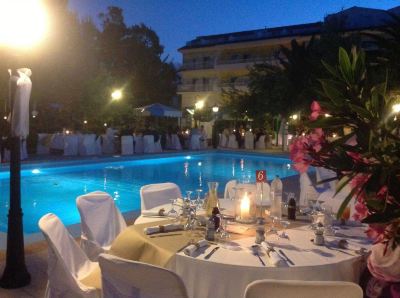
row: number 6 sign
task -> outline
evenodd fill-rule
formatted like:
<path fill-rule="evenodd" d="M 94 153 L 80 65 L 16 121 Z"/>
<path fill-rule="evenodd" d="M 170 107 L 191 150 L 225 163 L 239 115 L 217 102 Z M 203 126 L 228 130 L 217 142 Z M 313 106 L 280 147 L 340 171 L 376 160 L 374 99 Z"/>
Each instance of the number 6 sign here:
<path fill-rule="evenodd" d="M 256 170 L 256 182 L 267 182 L 267 177 L 266 170 Z"/>

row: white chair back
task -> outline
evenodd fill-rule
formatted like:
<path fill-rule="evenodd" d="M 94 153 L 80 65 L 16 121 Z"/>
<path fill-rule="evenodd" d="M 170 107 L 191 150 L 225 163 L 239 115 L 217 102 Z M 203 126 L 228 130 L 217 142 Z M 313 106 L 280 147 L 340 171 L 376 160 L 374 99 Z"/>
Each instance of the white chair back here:
<path fill-rule="evenodd" d="M 78 280 L 80 280 L 87 276 L 97 268 L 97 264 L 90 261 L 69 233 L 65 227 L 56 215 L 50 213 L 43 216 L 39 221 L 39 227 L 43 234 L 48 244 L 48 276 L 49 280 L 46 292 L 46 297 L 100 297 L 98 289 L 86 286 Z"/>
<path fill-rule="evenodd" d="M 225 134 L 223 133 L 221 133 L 220 136 L 219 143 L 219 147 L 223 148 L 227 147 L 228 140 Z"/>
<path fill-rule="evenodd" d="M 236 139 L 236 136 L 234 134 L 230 134 L 228 140 L 228 148 L 234 149 L 238 149 L 238 143 Z"/>
<path fill-rule="evenodd" d="M 232 200 L 235 199 L 235 191 L 237 191 L 233 188 L 237 185 L 237 180 L 231 180 L 226 183 L 224 193 L 224 199 L 228 199 Z"/>
<path fill-rule="evenodd" d="M 313 297 L 336 298 L 363 298 L 363 292 L 360 286 L 354 283 L 339 281 L 302 281 L 280 280 L 259 280 L 253 282 L 248 285 L 245 291 L 245 298 L 258 298 L 262 297 L 275 298 L 287 297 L 306 298 Z"/>
<path fill-rule="evenodd" d="M 300 174 L 299 182 L 300 184 L 300 190 L 299 205 L 302 206 L 308 206 L 309 199 L 310 200 L 315 200 L 318 198 L 319 194 L 313 185 L 307 172 Z"/>
<path fill-rule="evenodd" d="M 79 155 L 95 155 L 96 153 L 96 135 L 94 134 L 85 134 L 81 136 L 81 138 L 79 146 Z"/>
<path fill-rule="evenodd" d="M 263 183 L 256 183 L 256 193 L 257 195 L 256 200 L 256 204 L 259 206 L 265 206 L 263 207 L 271 206 L 271 196 L 270 198 L 271 189 L 269 183 L 265 182 L 261 182 Z"/>
<path fill-rule="evenodd" d="M 102 153 L 107 155 L 116 153 L 115 152 L 114 147 L 114 135 L 112 134 L 103 134 L 101 137 L 102 146 L 101 147 Z"/>
<path fill-rule="evenodd" d="M 190 141 L 190 149 L 193 150 L 200 150 L 201 146 L 200 148 L 200 141 L 201 135 L 197 134 L 195 134 L 191 136 Z"/>
<path fill-rule="evenodd" d="M 144 135 L 143 137 L 144 153 L 153 153 L 155 152 L 155 148 L 154 137 L 153 135 Z"/>
<path fill-rule="evenodd" d="M 101 136 L 96 136 L 95 147 L 95 154 L 99 156 L 102 155 L 102 149 Z"/>
<path fill-rule="evenodd" d="M 179 138 L 177 134 L 172 134 L 171 137 L 171 147 L 172 147 L 171 149 L 180 151 L 181 149 L 182 151 L 182 146 L 180 142 Z"/>
<path fill-rule="evenodd" d="M 74 156 L 78 155 L 78 148 L 79 140 L 77 135 L 65 135 L 64 138 L 64 156 Z"/>
<path fill-rule="evenodd" d="M 49 154 L 51 138 L 51 135 L 50 135 L 46 133 L 38 133 L 38 136 L 36 150 L 36 154 L 41 155 Z"/>
<path fill-rule="evenodd" d="M 254 149 L 254 134 L 252 132 L 248 131 L 245 134 L 245 149 Z"/>
<path fill-rule="evenodd" d="M 179 276 L 173 272 L 163 268 L 139 262 L 123 259 L 112 255 L 102 254 L 99 258 L 99 262 L 102 274 L 102 284 L 103 298 L 125 298 L 129 297 L 158 298 L 188 298 L 187 292 L 183 282 Z"/>
<path fill-rule="evenodd" d="M 267 148 L 265 146 L 265 135 L 261 135 L 256 143 L 256 149 L 263 149 Z"/>
<path fill-rule="evenodd" d="M 112 242 L 118 235 L 122 231 L 126 228 L 126 223 L 118 208 L 115 206 L 113 198 L 108 193 L 97 191 L 80 196 L 75 200 L 81 217 L 81 246 L 91 260 L 97 260 L 97 258 L 100 253 L 108 251 Z"/>
<path fill-rule="evenodd" d="M 62 150 L 64 149 L 64 135 L 61 133 L 56 133 L 51 136 L 50 147 L 51 149 Z"/>
<path fill-rule="evenodd" d="M 122 136 L 121 139 L 121 154 L 124 155 L 132 155 L 134 152 L 134 147 L 133 143 L 134 141 L 133 136 Z"/>
<path fill-rule="evenodd" d="M 23 160 L 27 159 L 28 157 L 27 148 L 27 144 L 26 139 L 21 139 L 20 155 L 20 159 Z"/>
<path fill-rule="evenodd" d="M 333 171 L 322 167 L 316 167 L 316 177 L 317 183 L 318 183 L 325 180 L 333 178 L 337 178 L 337 174 Z M 327 182 L 324 184 L 328 184 L 330 189 L 331 189 L 335 190 L 336 188 L 337 180 L 332 180 L 334 181 Z"/>
<path fill-rule="evenodd" d="M 162 152 L 161 139 L 161 135 L 160 135 L 157 141 L 157 142 L 154 143 L 154 150 L 155 148 L 154 152 L 156 153 L 160 153 Z"/>
<path fill-rule="evenodd" d="M 144 151 L 144 149 L 143 136 L 139 135 L 140 136 L 134 136 L 134 144 L 135 142 L 134 151 L 135 153 L 142 154 Z"/>
<path fill-rule="evenodd" d="M 180 187 L 174 183 L 167 182 L 167 183 L 150 184 L 145 186 L 141 187 L 140 191 L 141 203 L 141 210 L 148 210 L 156 207 L 162 205 L 170 203 L 170 199 L 176 199 L 182 197 Z"/>

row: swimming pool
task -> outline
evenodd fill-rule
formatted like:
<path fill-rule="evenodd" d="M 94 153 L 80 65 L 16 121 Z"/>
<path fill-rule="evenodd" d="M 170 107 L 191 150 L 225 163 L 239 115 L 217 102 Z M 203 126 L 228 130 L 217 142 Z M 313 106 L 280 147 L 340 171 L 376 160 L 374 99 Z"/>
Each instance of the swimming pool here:
<path fill-rule="evenodd" d="M 114 198 L 117 205 L 122 212 L 140 210 L 140 200 L 139 191 L 141 186 L 152 183 L 167 182 L 174 182 L 180 186 L 183 194 L 188 190 L 203 189 L 206 193 L 208 181 L 220 181 L 218 192 L 222 193 L 226 182 L 232 179 L 255 181 L 255 169 L 267 169 L 268 180 L 276 176 L 286 177 L 298 174 L 290 166 L 290 160 L 286 158 L 274 157 L 258 154 L 216 152 L 192 154 L 164 154 L 160 157 L 152 158 L 148 156 L 128 158 L 115 158 L 109 161 L 101 160 L 95 163 L 83 160 L 78 162 L 58 164 L 54 162 L 23 166 L 22 171 L 21 191 L 24 227 L 24 233 L 33 233 L 38 232 L 37 223 L 41 216 L 49 212 L 57 214 L 66 225 L 78 223 L 80 219 L 75 202 L 77 196 L 91 191 L 100 190 L 110 193 Z M 9 171 L 0 171 L 0 231 L 4 233 L 7 229 L 7 217 L 9 205 Z"/>

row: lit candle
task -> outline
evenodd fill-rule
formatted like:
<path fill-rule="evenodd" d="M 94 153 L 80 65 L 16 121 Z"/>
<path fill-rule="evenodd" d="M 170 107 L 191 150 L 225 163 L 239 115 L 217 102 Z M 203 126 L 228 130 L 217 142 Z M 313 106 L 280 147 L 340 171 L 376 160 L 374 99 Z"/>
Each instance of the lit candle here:
<path fill-rule="evenodd" d="M 241 213 L 241 219 L 248 219 L 250 214 L 250 200 L 247 194 L 247 192 L 245 192 L 245 194 L 241 201 L 240 209 Z"/>

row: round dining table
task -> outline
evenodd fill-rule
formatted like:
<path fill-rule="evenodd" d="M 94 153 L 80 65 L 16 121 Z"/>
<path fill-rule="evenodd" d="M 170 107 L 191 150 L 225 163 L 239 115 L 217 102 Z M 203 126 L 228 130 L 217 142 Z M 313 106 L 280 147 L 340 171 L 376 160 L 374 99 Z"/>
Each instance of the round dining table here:
<path fill-rule="evenodd" d="M 360 255 L 353 247 L 369 250 L 371 244 L 364 235 L 365 226 L 337 226 L 335 236 L 325 237 L 325 245 L 318 246 L 312 241 L 315 237 L 314 232 L 307 223 L 292 222 L 286 232 L 287 238 L 278 237 L 280 233 L 266 235 L 266 241 L 284 260 L 278 267 L 274 266 L 267 252 L 262 246 L 258 247 L 256 255 L 251 248 L 255 241 L 255 226 L 247 225 L 240 225 L 236 223 L 228 224 L 228 229 L 239 234 L 232 233 L 229 240 L 210 242 L 208 246 L 200 248 L 190 256 L 184 254 L 183 250 L 188 244 L 190 240 L 199 240 L 204 238 L 204 231 L 177 231 L 148 235 L 143 231 L 147 227 L 166 224 L 172 221 L 159 221 L 160 217 L 155 217 L 153 223 L 150 219 L 145 223 L 132 225 L 122 232 L 115 240 L 111 248 L 111 253 L 124 258 L 154 264 L 172 270 L 181 277 L 188 291 L 189 297 L 196 298 L 219 297 L 242 298 L 247 285 L 255 280 L 266 279 L 290 280 L 339 281 L 349 281 L 358 283 L 360 275 L 366 264 L 366 254 Z M 340 248 L 337 242 L 345 238 L 351 249 Z M 213 251 L 209 258 L 205 257 Z"/>

